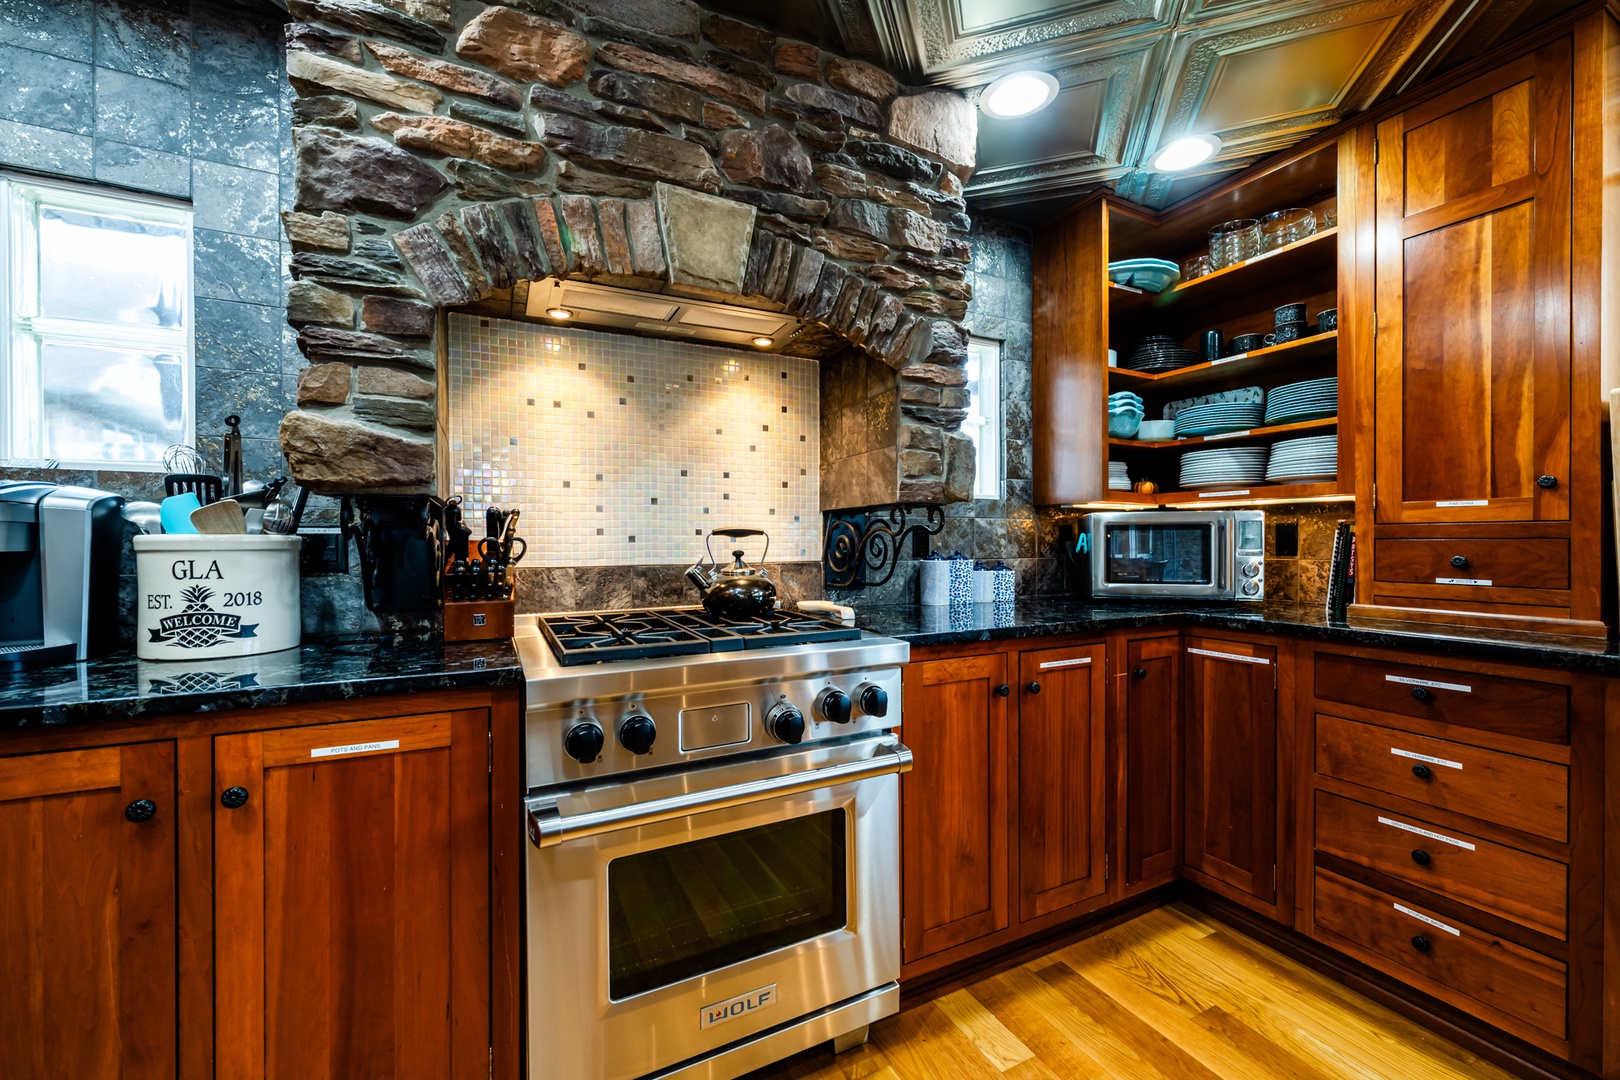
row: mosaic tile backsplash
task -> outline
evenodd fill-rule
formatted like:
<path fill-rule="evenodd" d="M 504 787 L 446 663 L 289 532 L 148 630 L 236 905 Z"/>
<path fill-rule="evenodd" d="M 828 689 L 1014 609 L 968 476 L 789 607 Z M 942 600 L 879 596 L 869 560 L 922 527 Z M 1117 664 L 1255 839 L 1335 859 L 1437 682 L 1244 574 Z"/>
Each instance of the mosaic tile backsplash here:
<path fill-rule="evenodd" d="M 690 564 L 703 551 L 703 537 L 713 528 L 760 528 L 771 534 L 771 562 L 818 559 L 821 546 L 819 500 L 819 379 L 816 361 L 452 313 L 448 341 L 450 480 L 477 510 L 491 503 L 522 509 L 521 532 L 529 542 L 527 566 L 594 566 L 624 564 Z M 747 544 L 752 562 L 759 548 Z"/>

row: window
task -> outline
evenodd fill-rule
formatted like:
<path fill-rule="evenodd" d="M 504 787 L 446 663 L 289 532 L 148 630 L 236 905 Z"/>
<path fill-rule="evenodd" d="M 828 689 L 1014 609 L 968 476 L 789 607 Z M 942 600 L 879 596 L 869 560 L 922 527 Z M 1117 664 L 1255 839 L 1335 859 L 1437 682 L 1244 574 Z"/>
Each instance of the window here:
<path fill-rule="evenodd" d="M 975 499 L 998 500 L 1003 497 L 1003 436 L 1001 403 L 999 385 L 1001 342 L 974 337 L 970 339 L 966 371 L 970 398 L 968 414 L 961 428 L 974 442 L 976 449 L 976 469 L 973 494 Z"/>
<path fill-rule="evenodd" d="M 4 251 L 4 283 L 0 299 L 0 461 L 50 460 L 64 467 L 160 470 L 167 446 L 193 440 L 193 412 L 191 211 L 174 204 L 0 175 L 0 251 Z"/>

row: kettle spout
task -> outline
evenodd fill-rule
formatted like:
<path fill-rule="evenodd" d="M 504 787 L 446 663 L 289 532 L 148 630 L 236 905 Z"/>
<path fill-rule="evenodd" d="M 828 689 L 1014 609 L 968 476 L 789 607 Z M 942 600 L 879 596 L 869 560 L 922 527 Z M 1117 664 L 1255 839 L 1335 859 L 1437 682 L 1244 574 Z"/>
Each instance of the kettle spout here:
<path fill-rule="evenodd" d="M 701 592 L 706 592 L 714 584 L 712 574 L 704 568 L 700 562 L 690 567 L 685 571 L 685 577 Z"/>

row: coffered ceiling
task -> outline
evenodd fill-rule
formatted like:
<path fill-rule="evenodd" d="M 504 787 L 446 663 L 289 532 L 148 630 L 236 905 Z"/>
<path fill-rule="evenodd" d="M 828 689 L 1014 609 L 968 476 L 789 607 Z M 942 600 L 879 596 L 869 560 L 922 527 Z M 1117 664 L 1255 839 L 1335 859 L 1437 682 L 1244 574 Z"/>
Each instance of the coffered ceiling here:
<path fill-rule="evenodd" d="M 980 117 L 979 166 L 966 191 L 976 211 L 1035 221 L 1101 185 L 1144 205 L 1163 207 L 1267 156 L 1575 6 L 1578 0 L 815 0 L 846 51 L 873 59 L 911 83 L 956 86 L 974 99 L 992 79 L 1011 71 L 1038 67 L 1059 81 L 1059 97 L 1042 112 L 1016 121 Z M 1212 161 L 1189 174 L 1155 174 L 1147 165 L 1160 146 L 1190 133 L 1219 135 L 1223 148 Z M 721 0 L 713 5 L 774 22 L 749 0 Z"/>

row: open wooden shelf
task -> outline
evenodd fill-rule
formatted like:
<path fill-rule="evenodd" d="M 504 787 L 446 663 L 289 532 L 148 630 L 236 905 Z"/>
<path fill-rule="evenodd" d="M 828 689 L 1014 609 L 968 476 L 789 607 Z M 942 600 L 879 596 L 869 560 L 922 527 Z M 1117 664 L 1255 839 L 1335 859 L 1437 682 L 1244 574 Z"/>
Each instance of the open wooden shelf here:
<path fill-rule="evenodd" d="M 1301 435 L 1337 428 L 1338 417 L 1327 418 L 1263 427 L 1216 435 L 1165 440 L 1146 440 L 1111 438 L 1107 441 L 1112 448 L 1152 450 L 1171 449 L 1195 449 L 1216 443 L 1240 444 L 1270 440 L 1282 436 Z"/>
<path fill-rule="evenodd" d="M 1174 315 L 1177 324 L 1192 327 L 1220 322 L 1223 313 L 1246 308 L 1256 296 L 1277 296 L 1279 304 L 1333 290 L 1337 279 L 1337 227 L 1324 229 L 1300 241 L 1153 294 L 1111 283 L 1107 293 L 1110 300 L 1110 321 L 1121 319 L 1134 322 L 1148 316 Z"/>
<path fill-rule="evenodd" d="M 1259 483 L 1247 486 L 1205 491 L 1178 491 L 1162 492 L 1157 495 L 1158 505 L 1252 505 L 1259 501 L 1282 502 L 1329 497 L 1351 500 L 1353 495 L 1341 492 L 1337 481 L 1309 484 L 1274 484 Z"/>
<path fill-rule="evenodd" d="M 1194 391 L 1207 385 L 1246 380 L 1283 372 L 1288 368 L 1334 359 L 1337 351 L 1338 330 L 1334 330 L 1309 337 L 1163 373 L 1145 373 L 1117 367 L 1109 369 L 1109 391 L 1128 390 L 1139 393 L 1148 390 Z"/>

